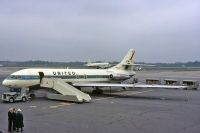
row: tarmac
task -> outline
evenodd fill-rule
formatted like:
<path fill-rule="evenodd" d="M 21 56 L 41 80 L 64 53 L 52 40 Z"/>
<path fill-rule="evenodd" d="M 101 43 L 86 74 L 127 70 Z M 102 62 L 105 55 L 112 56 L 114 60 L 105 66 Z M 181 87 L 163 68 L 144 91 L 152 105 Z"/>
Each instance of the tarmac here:
<path fill-rule="evenodd" d="M 23 102 L 11 103 L 13 104 L 0 102 L 0 130 L 7 131 L 8 122 L 7 117 L 7 112 L 10 107 L 21 108 L 24 116 L 24 133 L 91 133 L 123 133 L 121 132 L 130 133 L 200 133 L 200 91 L 189 90 L 163 89 L 153 89 L 149 88 L 128 90 L 124 91 L 120 88 L 112 88 L 111 90 L 107 89 L 105 93 L 101 95 L 92 95 L 92 102 L 80 104 L 75 103 L 49 100 L 43 97 L 37 98 L 24 103 Z M 200 71 L 160 71 L 140 71 L 136 74 L 140 81 L 144 81 L 145 78 L 167 78 L 190 79 L 200 80 Z M 20 69 L 18 68 L 4 68 L 0 68 L 0 82 L 11 73 Z M 7 90 L 7 89 L 0 84 L 0 94 Z"/>

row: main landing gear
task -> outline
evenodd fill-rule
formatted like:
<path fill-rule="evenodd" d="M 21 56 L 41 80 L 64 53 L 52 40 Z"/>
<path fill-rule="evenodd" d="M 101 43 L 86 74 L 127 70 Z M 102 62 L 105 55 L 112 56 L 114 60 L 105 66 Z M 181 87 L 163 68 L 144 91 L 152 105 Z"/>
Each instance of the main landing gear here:
<path fill-rule="evenodd" d="M 95 87 L 95 88 L 92 92 L 92 94 L 102 94 L 103 92 L 103 90 L 102 90 L 97 87 Z"/>

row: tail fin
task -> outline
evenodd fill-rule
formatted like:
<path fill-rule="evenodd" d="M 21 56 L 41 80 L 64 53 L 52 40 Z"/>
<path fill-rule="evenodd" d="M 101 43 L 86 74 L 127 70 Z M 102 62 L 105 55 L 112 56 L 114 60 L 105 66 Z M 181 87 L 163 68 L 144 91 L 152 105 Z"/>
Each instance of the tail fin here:
<path fill-rule="evenodd" d="M 109 69 L 125 70 L 128 71 L 133 71 L 134 64 L 135 58 L 135 50 L 133 49 L 129 49 L 128 53 L 126 55 L 122 61 L 118 64 L 115 66 Z"/>
<path fill-rule="evenodd" d="M 87 64 L 93 63 L 92 62 L 88 57 Z"/>

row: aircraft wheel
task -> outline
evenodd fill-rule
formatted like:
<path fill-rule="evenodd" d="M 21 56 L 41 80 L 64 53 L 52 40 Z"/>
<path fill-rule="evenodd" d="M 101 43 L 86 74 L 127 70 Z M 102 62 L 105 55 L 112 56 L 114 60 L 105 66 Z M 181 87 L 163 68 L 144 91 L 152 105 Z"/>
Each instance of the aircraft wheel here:
<path fill-rule="evenodd" d="M 96 90 L 92 90 L 92 94 L 96 94 Z"/>
<path fill-rule="evenodd" d="M 126 90 L 126 87 L 122 87 L 123 90 Z"/>
<path fill-rule="evenodd" d="M 22 101 L 25 102 L 27 101 L 27 98 L 26 97 L 22 97 Z"/>
<path fill-rule="evenodd" d="M 103 92 L 104 91 L 100 89 L 96 89 L 91 92 L 94 94 L 102 94 Z"/>
<path fill-rule="evenodd" d="M 15 102 L 14 101 L 14 98 L 10 98 L 9 101 L 11 103 Z"/>
<path fill-rule="evenodd" d="M 98 92 L 98 94 L 102 94 L 103 92 L 103 90 L 99 89 Z"/>

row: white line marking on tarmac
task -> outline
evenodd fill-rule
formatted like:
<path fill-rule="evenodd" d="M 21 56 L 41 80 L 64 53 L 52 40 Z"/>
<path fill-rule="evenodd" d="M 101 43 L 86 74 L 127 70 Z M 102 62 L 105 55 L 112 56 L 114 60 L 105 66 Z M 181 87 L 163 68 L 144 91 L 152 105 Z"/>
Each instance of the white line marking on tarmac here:
<path fill-rule="evenodd" d="M 136 92 L 132 93 L 126 95 L 134 95 L 144 93 L 151 92 L 155 90 L 149 90 L 147 91 Z"/>
<path fill-rule="evenodd" d="M 71 105 L 75 103 L 70 103 L 62 102 L 59 104 L 64 106 L 67 105 Z"/>
<path fill-rule="evenodd" d="M 73 103 L 68 103 L 62 102 L 57 105 L 51 106 L 48 108 L 55 108 L 67 106 L 75 104 Z"/>
<path fill-rule="evenodd" d="M 95 99 L 92 101 L 96 101 L 109 99 L 113 98 L 115 97 L 106 97 L 108 98 L 103 98 Z"/>
<path fill-rule="evenodd" d="M 127 96 L 132 95 L 134 95 L 144 93 L 151 92 L 155 90 L 149 90 L 147 91 L 141 91 L 128 94 L 126 94 Z M 113 97 L 105 97 L 107 98 L 102 98 L 94 99 L 93 101 L 107 100 L 108 99 L 115 98 Z"/>
<path fill-rule="evenodd" d="M 30 106 L 30 108 L 36 108 L 38 106 Z"/>

